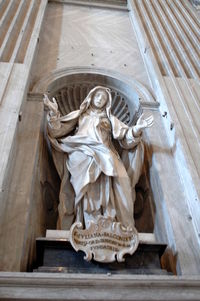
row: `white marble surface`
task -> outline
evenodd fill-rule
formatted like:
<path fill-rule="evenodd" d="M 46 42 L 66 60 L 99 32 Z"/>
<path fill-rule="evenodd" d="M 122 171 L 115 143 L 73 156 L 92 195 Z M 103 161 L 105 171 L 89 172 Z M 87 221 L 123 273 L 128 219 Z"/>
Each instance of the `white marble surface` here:
<path fill-rule="evenodd" d="M 68 5 L 61 5 L 53 2 L 48 4 L 48 7 L 41 37 L 38 56 L 32 78 L 32 86 L 36 83 L 38 79 L 46 75 L 53 70 L 75 66 L 80 66 L 99 67 L 113 70 L 133 77 L 148 87 L 150 87 L 150 84 L 141 55 L 138 47 L 136 38 L 130 22 L 128 12 L 106 9 Z"/>

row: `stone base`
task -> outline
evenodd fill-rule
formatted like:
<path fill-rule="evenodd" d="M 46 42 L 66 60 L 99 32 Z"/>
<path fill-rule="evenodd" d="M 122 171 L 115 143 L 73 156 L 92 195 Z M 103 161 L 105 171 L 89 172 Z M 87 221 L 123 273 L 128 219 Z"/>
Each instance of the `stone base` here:
<path fill-rule="evenodd" d="M 125 255 L 125 262 L 120 263 L 116 262 L 110 263 L 101 263 L 93 261 L 88 262 L 84 260 L 84 253 L 80 251 L 78 252 L 74 251 L 68 239 L 68 231 L 51 231 L 53 230 L 47 232 L 46 238 L 39 238 L 36 240 L 37 252 L 37 259 L 34 271 L 41 272 L 50 272 L 73 273 L 116 274 L 161 274 L 165 275 L 167 272 L 161 269 L 160 259 L 166 248 L 166 245 L 155 242 L 154 238 L 152 234 L 139 234 L 140 242 L 137 251 L 132 255 Z"/>

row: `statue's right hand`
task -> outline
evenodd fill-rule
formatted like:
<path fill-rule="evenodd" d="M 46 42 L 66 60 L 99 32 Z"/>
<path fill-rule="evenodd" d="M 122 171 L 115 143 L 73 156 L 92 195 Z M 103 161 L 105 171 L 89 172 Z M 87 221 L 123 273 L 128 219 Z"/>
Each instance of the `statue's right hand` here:
<path fill-rule="evenodd" d="M 48 96 L 45 94 L 44 93 L 43 101 L 45 106 L 48 110 L 54 114 L 57 114 L 58 112 L 58 106 L 55 98 L 51 99 L 53 100 L 53 102 L 49 100 Z"/>

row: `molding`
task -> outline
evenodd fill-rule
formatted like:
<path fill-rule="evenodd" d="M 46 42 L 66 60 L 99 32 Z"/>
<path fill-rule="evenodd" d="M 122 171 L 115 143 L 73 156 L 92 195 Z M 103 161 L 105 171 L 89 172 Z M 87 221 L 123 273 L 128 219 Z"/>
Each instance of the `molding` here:
<path fill-rule="evenodd" d="M 90 74 L 96 76 L 104 76 L 111 80 L 115 80 L 119 83 L 124 84 L 130 87 L 132 91 L 137 93 L 139 97 L 141 105 L 152 107 L 159 107 L 159 103 L 155 99 L 147 88 L 139 82 L 131 77 L 122 74 L 108 69 L 101 68 L 81 67 L 68 67 L 70 68 L 65 68 L 57 70 L 54 70 L 50 73 L 39 80 L 32 89 L 31 93 L 41 93 L 48 92 L 48 88 L 53 85 L 54 82 L 62 78 L 62 79 L 68 76 Z"/>
<path fill-rule="evenodd" d="M 34 273 L 16 273 L 0 272 L 0 299 L 7 300 L 12 300 L 17 298 L 17 300 L 84 300 L 136 300 L 169 300 L 183 300 L 181 301 L 190 300 L 199 300 L 200 292 L 200 277 L 182 277 L 170 276 L 122 275 L 111 275 L 109 272 L 107 275 L 89 274 Z"/>
<path fill-rule="evenodd" d="M 43 94 L 41 93 L 28 93 L 27 96 L 27 101 L 34 101 L 43 102 Z"/>
<path fill-rule="evenodd" d="M 128 11 L 127 5 L 127 1 L 117 0 L 78 0 L 49 0 L 49 2 L 54 2 L 62 4 L 66 4 L 79 6 L 83 6 L 99 8 L 114 9 L 119 10 Z"/>

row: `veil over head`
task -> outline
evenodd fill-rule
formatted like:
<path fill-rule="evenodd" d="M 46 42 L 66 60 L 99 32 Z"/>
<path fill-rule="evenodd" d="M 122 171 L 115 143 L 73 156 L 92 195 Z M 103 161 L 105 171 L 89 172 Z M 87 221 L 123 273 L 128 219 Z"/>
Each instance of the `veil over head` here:
<path fill-rule="evenodd" d="M 93 97 L 96 93 L 99 90 L 103 90 L 101 91 L 106 92 L 107 96 L 106 111 L 108 116 L 110 116 L 111 107 L 112 101 L 111 90 L 109 88 L 101 86 L 96 86 L 96 87 L 92 89 L 82 103 L 81 102 L 80 109 L 80 113 L 84 112 L 88 109 L 91 104 Z"/>

